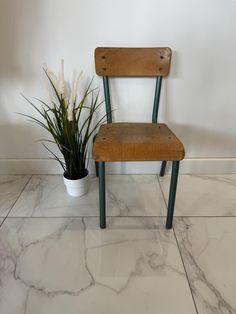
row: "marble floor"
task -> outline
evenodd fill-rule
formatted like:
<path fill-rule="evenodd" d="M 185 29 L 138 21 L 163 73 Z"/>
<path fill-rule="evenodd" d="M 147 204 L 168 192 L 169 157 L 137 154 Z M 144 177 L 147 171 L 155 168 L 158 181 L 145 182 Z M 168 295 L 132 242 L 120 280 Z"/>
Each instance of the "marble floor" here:
<path fill-rule="evenodd" d="M 165 230 L 166 206 L 170 176 L 160 177 L 153 175 L 107 175 L 107 230 L 100 230 L 98 224 L 98 185 L 96 177 L 90 177 L 90 188 L 88 194 L 80 198 L 69 197 L 66 193 L 61 176 L 53 175 L 0 175 L 0 314 L 155 314 L 188 314 L 197 313 L 236 314 L 236 175 L 180 175 L 179 181 L 173 230 Z"/>

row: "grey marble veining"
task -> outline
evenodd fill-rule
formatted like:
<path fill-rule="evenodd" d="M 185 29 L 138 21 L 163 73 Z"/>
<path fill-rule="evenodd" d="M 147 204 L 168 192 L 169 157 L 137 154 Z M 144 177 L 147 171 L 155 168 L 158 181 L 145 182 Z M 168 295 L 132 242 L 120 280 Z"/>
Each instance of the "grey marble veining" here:
<path fill-rule="evenodd" d="M 181 175 L 179 176 L 176 200 L 175 209 L 175 215 L 184 216 L 236 216 L 236 173 L 231 175 Z M 165 196 L 165 199 L 168 200 L 169 186 L 170 177 L 168 175 L 159 179 Z"/>
<path fill-rule="evenodd" d="M 177 237 L 182 255 L 199 314 L 236 314 L 236 271 L 235 273 L 236 257 L 235 243 L 236 235 L 236 218 L 232 217 L 224 218 L 176 218 L 175 223 L 175 227 Z"/>
<path fill-rule="evenodd" d="M 28 180 L 30 179 L 30 175 L 0 175 L 0 217 L 6 217 L 11 209 L 13 205 L 19 196 Z"/>
<path fill-rule="evenodd" d="M 178 246 L 172 230 L 164 230 L 165 218 L 148 216 L 166 216 L 166 208 L 158 181 L 156 176 L 114 175 L 107 176 L 107 190 L 108 226 L 106 230 L 99 230 L 98 217 L 88 217 L 98 215 L 98 186 L 96 177 L 90 177 L 90 189 L 87 195 L 79 199 L 67 196 L 61 176 L 34 175 L 30 180 L 30 176 L 0 176 L 0 206 L 0 260 L 0 314 L 92 314 L 117 314 L 144 313 L 151 314 L 196 313 L 193 301 L 178 248 L 179 247 L 199 314 L 236 314 L 236 278 L 235 274 L 236 256 L 235 246 L 236 232 L 236 218 L 232 217 L 236 212 L 236 175 L 212 176 L 180 175 L 175 215 L 201 216 L 231 216 L 226 218 L 203 217 L 175 218 L 174 225 Z M 167 200 L 169 187 L 169 176 L 160 179 L 162 188 Z M 3 222 L 4 218 L 9 212 L 9 217 Z"/>
<path fill-rule="evenodd" d="M 34 175 L 31 179 L 18 201 L 13 208 L 10 214 L 11 217 L 55 217 L 98 216 L 98 181 L 96 177 L 90 177 L 89 193 L 79 198 L 69 196 L 66 192 L 61 176 L 51 175 L 44 176 Z M 161 190 L 156 176 L 124 175 L 106 175 L 107 201 L 107 216 L 157 216 L 166 215 L 166 209 Z"/>
<path fill-rule="evenodd" d="M 101 314 L 135 313 L 139 314 L 168 313 L 196 313 L 175 239 L 172 231 L 164 230 L 164 218 L 114 218 L 109 219 L 109 228 L 105 230 L 98 229 L 97 218 L 8 218 L 0 229 L 0 312 L 6 314 L 16 313 L 21 314 L 73 314 L 77 313 L 84 314 L 96 313 Z"/>

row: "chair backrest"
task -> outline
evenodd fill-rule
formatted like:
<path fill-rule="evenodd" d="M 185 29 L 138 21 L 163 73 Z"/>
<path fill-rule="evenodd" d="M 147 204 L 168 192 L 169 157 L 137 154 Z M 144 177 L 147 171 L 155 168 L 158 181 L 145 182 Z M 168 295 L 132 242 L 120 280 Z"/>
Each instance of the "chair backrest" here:
<path fill-rule="evenodd" d="M 95 60 L 96 72 L 99 76 L 103 76 L 104 90 L 108 124 L 112 122 L 108 77 L 112 76 L 113 77 L 157 77 L 153 109 L 152 122 L 157 122 L 158 109 L 161 89 L 162 77 L 168 75 L 170 67 L 171 55 L 171 48 L 111 48 L 99 47 L 95 49 Z"/>
<path fill-rule="evenodd" d="M 101 76 L 140 76 L 164 76 L 168 75 L 170 66 L 171 54 L 171 48 L 96 48 L 95 53 L 96 73 Z"/>

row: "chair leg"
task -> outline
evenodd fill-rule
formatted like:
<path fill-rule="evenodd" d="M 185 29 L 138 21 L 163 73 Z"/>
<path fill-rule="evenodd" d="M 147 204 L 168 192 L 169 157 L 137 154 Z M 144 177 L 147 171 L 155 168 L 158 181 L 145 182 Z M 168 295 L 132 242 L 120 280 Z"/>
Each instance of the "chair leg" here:
<path fill-rule="evenodd" d="M 95 161 L 95 169 L 96 177 L 100 176 L 98 174 L 98 162 Z"/>
<path fill-rule="evenodd" d="M 171 229 L 172 227 L 173 217 L 174 213 L 174 209 L 176 193 L 178 177 L 179 167 L 179 161 L 173 161 L 172 165 L 172 169 L 170 187 L 169 197 L 168 206 L 168 210 L 167 214 L 166 227 L 167 229 Z"/>
<path fill-rule="evenodd" d="M 105 162 L 97 162 L 98 166 L 99 184 L 99 201 L 100 219 L 100 228 L 104 229 L 105 227 L 106 229 L 106 204 L 105 179 Z"/>
<path fill-rule="evenodd" d="M 96 177 L 98 177 L 98 162 L 95 161 L 95 169 Z M 97 134 L 93 137 L 93 144 L 95 142 Z"/>
<path fill-rule="evenodd" d="M 160 173 L 160 175 L 162 178 L 165 174 L 165 172 L 167 161 L 162 161 Z"/>

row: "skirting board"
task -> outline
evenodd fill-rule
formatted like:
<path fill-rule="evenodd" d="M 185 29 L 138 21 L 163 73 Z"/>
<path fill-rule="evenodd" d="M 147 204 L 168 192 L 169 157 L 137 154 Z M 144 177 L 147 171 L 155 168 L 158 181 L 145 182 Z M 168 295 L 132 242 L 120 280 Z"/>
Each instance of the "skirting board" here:
<path fill-rule="evenodd" d="M 49 159 L 0 159 L 0 174 L 61 174 L 62 170 L 60 166 L 56 161 Z M 236 158 L 187 158 L 180 162 L 180 174 L 217 174 L 236 173 Z M 113 174 L 159 174 L 161 162 L 115 162 L 115 163 L 106 163 L 106 173 Z M 94 174 L 94 164 L 93 160 L 90 160 L 89 169 L 90 174 Z M 170 173 L 171 164 L 169 161 L 165 172 Z"/>

